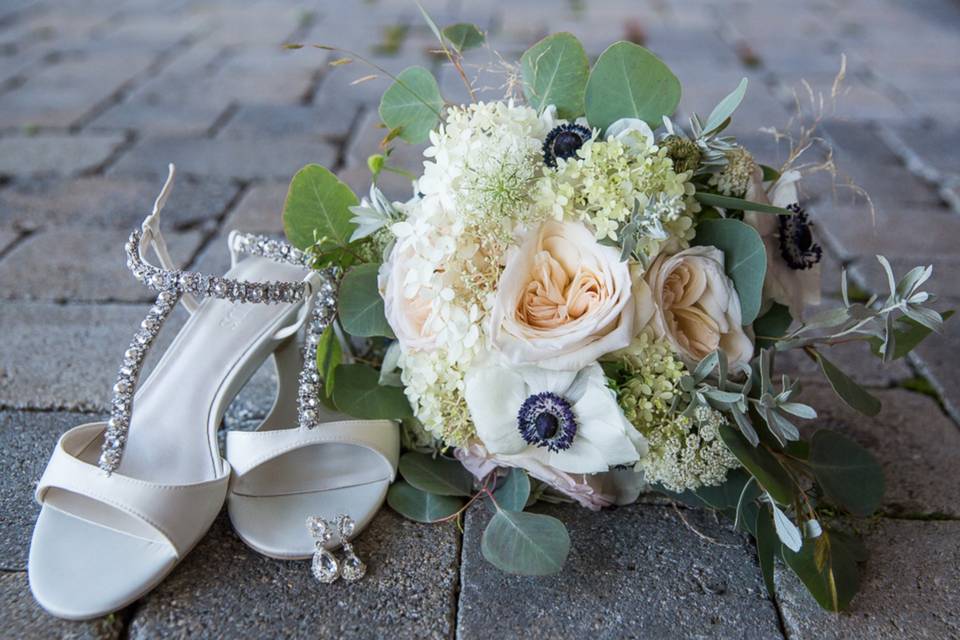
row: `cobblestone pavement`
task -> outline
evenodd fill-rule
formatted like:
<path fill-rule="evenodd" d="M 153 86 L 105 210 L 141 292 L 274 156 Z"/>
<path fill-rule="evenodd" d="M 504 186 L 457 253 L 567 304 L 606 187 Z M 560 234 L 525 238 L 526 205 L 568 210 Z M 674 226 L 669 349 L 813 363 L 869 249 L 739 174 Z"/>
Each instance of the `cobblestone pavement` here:
<path fill-rule="evenodd" d="M 294 2 L 283 0 L 56 1 L 6 0 L 0 4 L 0 528 L 0 635 L 11 637 L 155 638 L 160 637 L 573 637 L 940 638 L 960 636 L 960 509 L 955 470 L 960 450 L 960 323 L 955 322 L 906 362 L 880 371 L 858 351 L 845 354 L 886 403 L 882 415 L 870 423 L 847 410 L 823 387 L 807 387 L 826 424 L 845 430 L 876 452 L 889 477 L 882 517 L 860 524 L 873 555 L 851 613 L 839 617 L 821 613 L 792 576 L 779 573 L 775 598 L 767 597 L 750 541 L 706 513 L 649 503 L 598 515 L 559 507 L 575 545 L 565 572 L 545 580 L 502 576 L 480 559 L 477 542 L 487 514 L 480 508 L 467 516 L 464 529 L 412 525 L 385 509 L 358 544 L 370 557 L 371 575 L 359 585 L 318 588 L 305 564 L 265 560 L 240 543 L 224 518 L 159 589 L 115 616 L 87 623 L 64 623 L 41 612 L 29 596 L 25 571 L 27 545 L 37 509 L 29 496 L 59 433 L 104 411 L 115 364 L 149 298 L 124 271 L 120 245 L 152 201 L 170 160 L 183 174 L 164 216 L 175 258 L 195 268 L 218 269 L 226 266 L 225 233 L 233 228 L 278 232 L 286 179 L 307 161 L 331 165 L 358 190 L 366 189 L 365 159 L 380 139 L 375 106 L 382 83 L 350 84 L 366 70 L 329 66 L 330 54 L 319 49 L 283 50 L 284 42 L 327 43 L 357 48 L 395 72 L 414 62 L 434 67 L 450 100 L 463 97 L 455 75 L 427 52 L 432 42 L 412 0 Z M 950 0 L 761 0 L 426 1 L 437 22 L 472 21 L 489 30 L 492 46 L 509 59 L 550 31 L 572 30 L 594 56 L 611 40 L 629 36 L 659 53 L 684 82 L 683 112 L 706 111 L 744 75 L 752 87 L 736 119 L 735 132 L 758 147 L 771 165 L 783 154 L 758 127 L 786 125 L 801 81 L 828 92 L 844 52 L 847 58 L 846 94 L 822 127 L 842 171 L 873 195 L 877 232 L 869 231 L 869 208 L 823 178 L 807 194 L 829 253 L 831 278 L 842 262 L 865 290 L 881 286 L 872 255 L 883 251 L 898 267 L 920 261 L 936 265 L 936 286 L 955 307 L 960 299 L 956 240 L 960 235 L 960 133 L 956 117 L 960 96 L 960 4 Z M 227 416 L 236 425 L 255 421 L 269 403 L 270 376 L 260 373 Z M 396 161 L 416 169 L 418 149 L 398 151 Z M 494 88 L 503 80 L 486 71 L 481 80 Z M 400 196 L 408 187 L 401 178 L 388 185 Z"/>

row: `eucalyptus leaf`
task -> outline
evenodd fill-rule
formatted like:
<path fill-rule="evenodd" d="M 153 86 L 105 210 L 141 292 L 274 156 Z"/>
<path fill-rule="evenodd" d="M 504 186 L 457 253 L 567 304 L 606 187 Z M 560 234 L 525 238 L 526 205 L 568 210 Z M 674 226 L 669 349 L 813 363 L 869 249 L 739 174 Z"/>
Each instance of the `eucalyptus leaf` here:
<path fill-rule="evenodd" d="M 693 495 L 709 507 L 721 511 L 737 507 L 745 486 L 752 476 L 743 469 L 738 469 L 728 472 L 726 479 L 721 485 L 703 485 L 692 491 Z"/>
<path fill-rule="evenodd" d="M 350 188 L 327 169 L 317 164 L 309 164 L 297 172 L 290 183 L 283 210 L 283 225 L 287 239 L 297 248 L 303 250 L 310 248 L 319 240 L 319 251 L 326 252 L 347 246 L 356 227 L 351 221 L 350 207 L 357 205 L 357 199 Z"/>
<path fill-rule="evenodd" d="M 583 47 L 576 37 L 569 33 L 556 33 L 545 38 L 532 46 L 521 57 L 521 70 L 524 94 L 529 104 L 540 112 L 550 105 L 555 105 L 559 118 L 572 119 L 584 114 L 584 93 L 590 71 L 589 62 Z"/>
<path fill-rule="evenodd" d="M 793 320 L 788 307 L 775 302 L 768 311 L 754 321 L 753 326 L 758 348 L 769 348 L 778 339 L 786 335 Z"/>
<path fill-rule="evenodd" d="M 502 571 L 513 574 L 534 576 L 555 574 L 561 570 L 569 552 L 570 544 L 569 535 L 564 525 L 557 519 L 546 515 L 512 511 L 500 509 L 491 519 L 482 535 L 481 550 L 485 559 Z"/>
<path fill-rule="evenodd" d="M 719 102 L 709 116 L 706 123 L 703 127 L 704 135 L 711 133 L 722 125 L 733 113 L 741 103 L 745 95 L 748 83 L 747 78 L 743 78 L 736 89 Z"/>
<path fill-rule="evenodd" d="M 695 243 L 699 245 L 716 247 L 724 253 L 725 271 L 733 281 L 740 301 L 742 320 L 742 324 L 747 325 L 752 324 L 759 312 L 761 306 L 763 285 L 767 267 L 765 247 L 757 231 L 749 225 L 734 219 L 703 220 L 696 230 Z"/>
<path fill-rule="evenodd" d="M 482 31 L 475 25 L 468 23 L 458 23 L 443 28 L 442 33 L 448 42 L 460 53 L 480 46 L 485 42 L 485 37 Z"/>
<path fill-rule="evenodd" d="M 432 523 L 451 516 L 459 511 L 464 506 L 464 502 L 461 498 L 431 494 L 415 488 L 403 481 L 397 481 L 389 489 L 387 495 L 387 503 L 395 511 L 406 518 L 423 523 Z"/>
<path fill-rule="evenodd" d="M 719 430 L 721 437 L 728 448 L 747 470 L 754 476 L 761 487 L 765 490 L 780 504 L 791 504 L 794 496 L 794 486 L 789 475 L 777 459 L 762 444 L 754 447 L 747 442 L 740 433 L 727 425 L 722 425 Z"/>
<path fill-rule="evenodd" d="M 499 507 L 511 511 L 522 511 L 527 504 L 531 489 L 530 480 L 528 474 L 520 468 L 511 468 L 505 478 L 503 478 L 493 494 L 494 499 Z"/>
<path fill-rule="evenodd" d="M 746 522 L 755 518 L 755 514 L 749 513 L 750 509 L 750 505 L 754 505 L 757 498 L 761 495 L 761 491 L 754 479 L 751 477 L 744 485 L 736 505 L 735 513 L 734 526 L 738 528 L 743 528 Z M 749 524 L 754 525 L 753 520 Z"/>
<path fill-rule="evenodd" d="M 379 115 L 389 129 L 399 129 L 399 137 L 408 142 L 416 144 L 427 140 L 429 132 L 436 127 L 439 122 L 444 103 L 435 78 L 428 70 L 421 67 L 414 66 L 406 69 L 400 73 L 395 81 L 383 94 L 379 107 Z"/>
<path fill-rule="evenodd" d="M 809 463 L 818 483 L 830 501 L 856 516 L 865 517 L 872 515 L 880 506 L 884 491 L 884 478 L 882 470 L 872 454 L 853 441 L 835 431 L 823 429 L 816 432 L 811 441 Z"/>
<path fill-rule="evenodd" d="M 814 350 L 814 355 L 831 387 L 835 392 L 846 404 L 867 416 L 876 416 L 882 408 L 881 402 L 839 369 L 819 352 Z"/>
<path fill-rule="evenodd" d="M 407 452 L 400 457 L 398 468 L 399 472 L 406 482 L 412 486 L 422 491 L 438 495 L 451 496 L 471 496 L 473 492 L 473 477 L 459 462 L 441 457 L 434 457 L 420 452 Z"/>
<path fill-rule="evenodd" d="M 379 381 L 379 374 L 376 369 L 364 364 L 342 364 L 335 368 L 335 381 L 333 391 L 333 402 L 339 410 L 353 417 L 363 419 L 400 419 L 412 417 L 413 413 L 402 389 L 394 386 L 380 386 Z"/>
<path fill-rule="evenodd" d="M 758 509 L 754 534 L 756 541 L 758 558 L 761 570 L 768 593 L 772 597 L 774 593 L 774 575 L 775 557 L 781 545 L 773 524 L 773 516 L 769 505 L 764 504 Z"/>
<path fill-rule="evenodd" d="M 894 345 L 892 359 L 898 359 L 907 355 L 928 336 L 933 332 L 930 328 L 910 318 L 898 318 L 894 323 Z M 880 349 L 882 342 L 879 338 L 872 338 L 870 342 L 874 355 L 881 356 Z M 953 310 L 949 310 L 941 314 L 944 321 L 955 315 Z"/>
<path fill-rule="evenodd" d="M 739 198 L 700 191 L 695 193 L 695 197 L 700 203 L 729 210 L 750 211 L 775 214 L 780 215 L 793 215 L 793 212 L 787 209 L 766 204 L 749 201 Z"/>
<path fill-rule="evenodd" d="M 844 546 L 831 543 L 832 532 L 826 531 L 819 538 L 806 540 L 798 552 L 793 552 L 785 547 L 781 547 L 783 559 L 800 579 L 820 606 L 827 610 L 837 612 L 846 609 L 859 587 L 859 575 L 855 560 Z M 816 558 L 818 547 L 822 550 L 820 554 L 822 561 L 819 565 Z"/>
<path fill-rule="evenodd" d="M 330 324 L 322 333 L 316 348 L 316 368 L 324 382 L 324 392 L 329 398 L 332 394 L 335 383 L 335 368 L 342 363 L 342 348 L 339 340 L 334 330 L 334 325 Z"/>
<path fill-rule="evenodd" d="M 601 54 L 589 75 L 585 96 L 586 116 L 591 126 L 604 130 L 615 121 L 622 118 L 635 118 L 645 121 L 653 130 L 661 125 L 663 117 L 673 113 L 680 101 L 681 87 L 679 80 L 659 58 L 645 48 L 630 42 L 620 41 L 610 46 Z"/>
<path fill-rule="evenodd" d="M 394 334 L 385 317 L 384 302 L 378 288 L 378 273 L 379 265 L 370 263 L 352 267 L 344 276 L 339 289 L 338 312 L 344 330 L 351 335 L 359 337 L 373 337 L 380 336 L 393 338 Z"/>
<path fill-rule="evenodd" d="M 765 182 L 774 181 L 778 180 L 781 175 L 779 171 L 770 166 L 761 164 L 760 166 L 762 171 L 762 180 Z"/>

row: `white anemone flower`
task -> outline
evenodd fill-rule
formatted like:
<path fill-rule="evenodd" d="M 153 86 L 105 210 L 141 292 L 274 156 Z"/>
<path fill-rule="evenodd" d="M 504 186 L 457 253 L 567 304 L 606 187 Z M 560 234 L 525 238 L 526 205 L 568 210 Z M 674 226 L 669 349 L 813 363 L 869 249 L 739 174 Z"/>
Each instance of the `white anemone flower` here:
<path fill-rule="evenodd" d="M 779 216 L 774 214 L 745 212 L 744 220 L 758 231 L 765 245 L 767 261 L 767 272 L 763 288 L 763 300 L 776 302 L 789 307 L 792 318 L 801 319 L 806 305 L 819 305 L 821 297 L 821 248 L 812 240 L 811 227 L 806 215 L 798 206 L 797 182 L 802 178 L 798 170 L 785 171 L 771 186 L 764 190 L 761 171 L 757 168 L 746 195 L 747 200 L 795 210 L 794 216 Z"/>
<path fill-rule="evenodd" d="M 465 377 L 465 397 L 479 439 L 487 451 L 508 464 L 524 466 L 525 461 L 548 466 L 567 473 L 601 473 L 619 465 L 633 465 L 647 452 L 646 440 L 625 418 L 600 366 L 594 363 L 577 372 L 547 370 L 531 365 L 508 368 L 494 364 L 471 369 Z"/>

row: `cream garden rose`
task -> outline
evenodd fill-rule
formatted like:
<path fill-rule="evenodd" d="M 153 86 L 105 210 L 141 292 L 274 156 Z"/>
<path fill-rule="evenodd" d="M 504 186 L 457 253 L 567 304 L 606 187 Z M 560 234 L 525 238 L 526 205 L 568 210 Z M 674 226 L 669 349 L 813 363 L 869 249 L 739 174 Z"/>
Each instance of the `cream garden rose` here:
<path fill-rule="evenodd" d="M 668 340 L 685 359 L 692 362 L 698 361 L 719 348 L 723 350 L 731 362 L 748 362 L 753 355 L 753 344 L 741 325 L 741 310 L 738 296 L 733 283 L 724 271 L 724 254 L 715 247 L 697 246 L 669 256 L 661 254 L 644 274 L 651 291 L 655 308 L 651 322 L 655 332 Z"/>
<path fill-rule="evenodd" d="M 620 261 L 618 249 L 599 244 L 592 233 L 581 223 L 550 220 L 528 233 L 519 246 L 508 253 L 491 314 L 491 338 L 494 346 L 515 364 L 535 363 L 542 367 L 557 370 L 578 370 L 597 360 L 600 356 L 628 345 L 633 336 L 636 312 L 631 300 L 631 273 L 627 264 Z"/>

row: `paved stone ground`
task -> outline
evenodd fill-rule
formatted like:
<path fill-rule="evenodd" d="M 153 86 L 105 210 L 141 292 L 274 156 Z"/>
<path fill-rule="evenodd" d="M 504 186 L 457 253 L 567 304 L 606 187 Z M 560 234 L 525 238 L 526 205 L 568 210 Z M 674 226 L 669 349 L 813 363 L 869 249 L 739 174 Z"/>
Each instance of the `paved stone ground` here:
<path fill-rule="evenodd" d="M 7 0 L 0 4 L 0 500 L 0 635 L 11 637 L 157 638 L 162 637 L 565 637 L 960 638 L 957 541 L 960 530 L 955 464 L 960 454 L 960 325 L 956 322 L 908 361 L 881 371 L 856 350 L 842 354 L 886 403 L 879 419 L 869 423 L 841 406 L 827 389 L 813 384 L 806 390 L 827 425 L 846 431 L 875 452 L 887 471 L 888 491 L 880 518 L 860 524 L 873 555 L 850 615 L 822 614 L 790 574 L 779 573 L 775 598 L 767 597 L 750 542 L 705 512 L 651 504 L 594 515 L 564 507 L 550 508 L 569 523 L 575 548 L 565 572 L 547 580 L 501 576 L 479 558 L 478 543 L 486 512 L 470 512 L 464 528 L 415 526 L 385 509 L 357 545 L 370 556 L 371 574 L 361 585 L 320 588 L 312 583 L 306 565 L 262 559 L 241 544 L 222 517 L 199 547 L 160 588 L 123 612 L 91 623 L 62 623 L 36 608 L 26 585 L 26 552 L 36 508 L 29 496 L 59 433 L 104 411 L 113 367 L 149 297 L 123 273 L 120 242 L 146 211 L 171 160 L 182 174 L 164 221 L 175 255 L 183 264 L 211 270 L 225 266 L 225 233 L 234 228 L 277 232 L 286 179 L 306 161 L 334 167 L 357 191 L 366 189 L 365 159 L 381 137 L 375 109 L 382 83 L 349 84 L 366 70 L 328 67 L 329 55 L 317 49 L 282 50 L 283 42 L 328 43 L 356 48 L 396 72 L 413 62 L 433 66 L 449 99 L 464 97 L 455 75 L 427 52 L 431 40 L 411 0 L 301 3 L 283 0 L 57 1 Z M 936 286 L 954 307 L 960 299 L 955 245 L 960 225 L 960 128 L 955 117 L 960 98 L 960 4 L 952 0 L 765 0 L 625 0 L 542 2 L 531 0 L 426 0 L 438 22 L 473 21 L 490 30 L 491 44 L 509 60 L 548 31 L 573 30 L 595 56 L 610 41 L 624 36 L 648 45 L 669 63 L 684 83 L 683 113 L 705 112 L 744 75 L 752 85 L 734 128 L 773 164 L 783 154 L 759 126 L 785 126 L 794 107 L 793 90 L 805 79 L 818 91 L 829 91 L 842 52 L 847 54 L 846 95 L 825 116 L 823 129 L 843 173 L 872 194 L 876 208 L 874 233 L 867 205 L 827 178 L 813 181 L 808 196 L 823 231 L 832 277 L 843 263 L 865 290 L 882 286 L 871 255 L 883 251 L 898 266 L 927 261 L 937 266 Z M 227 415 L 230 426 L 250 424 L 269 406 L 271 376 L 264 371 Z M 488 70 L 475 71 L 493 96 L 504 78 Z M 395 162 L 416 170 L 418 149 L 398 150 Z M 400 197 L 409 187 L 398 177 L 386 183 Z M 793 359 L 791 368 L 810 373 L 809 364 Z"/>

